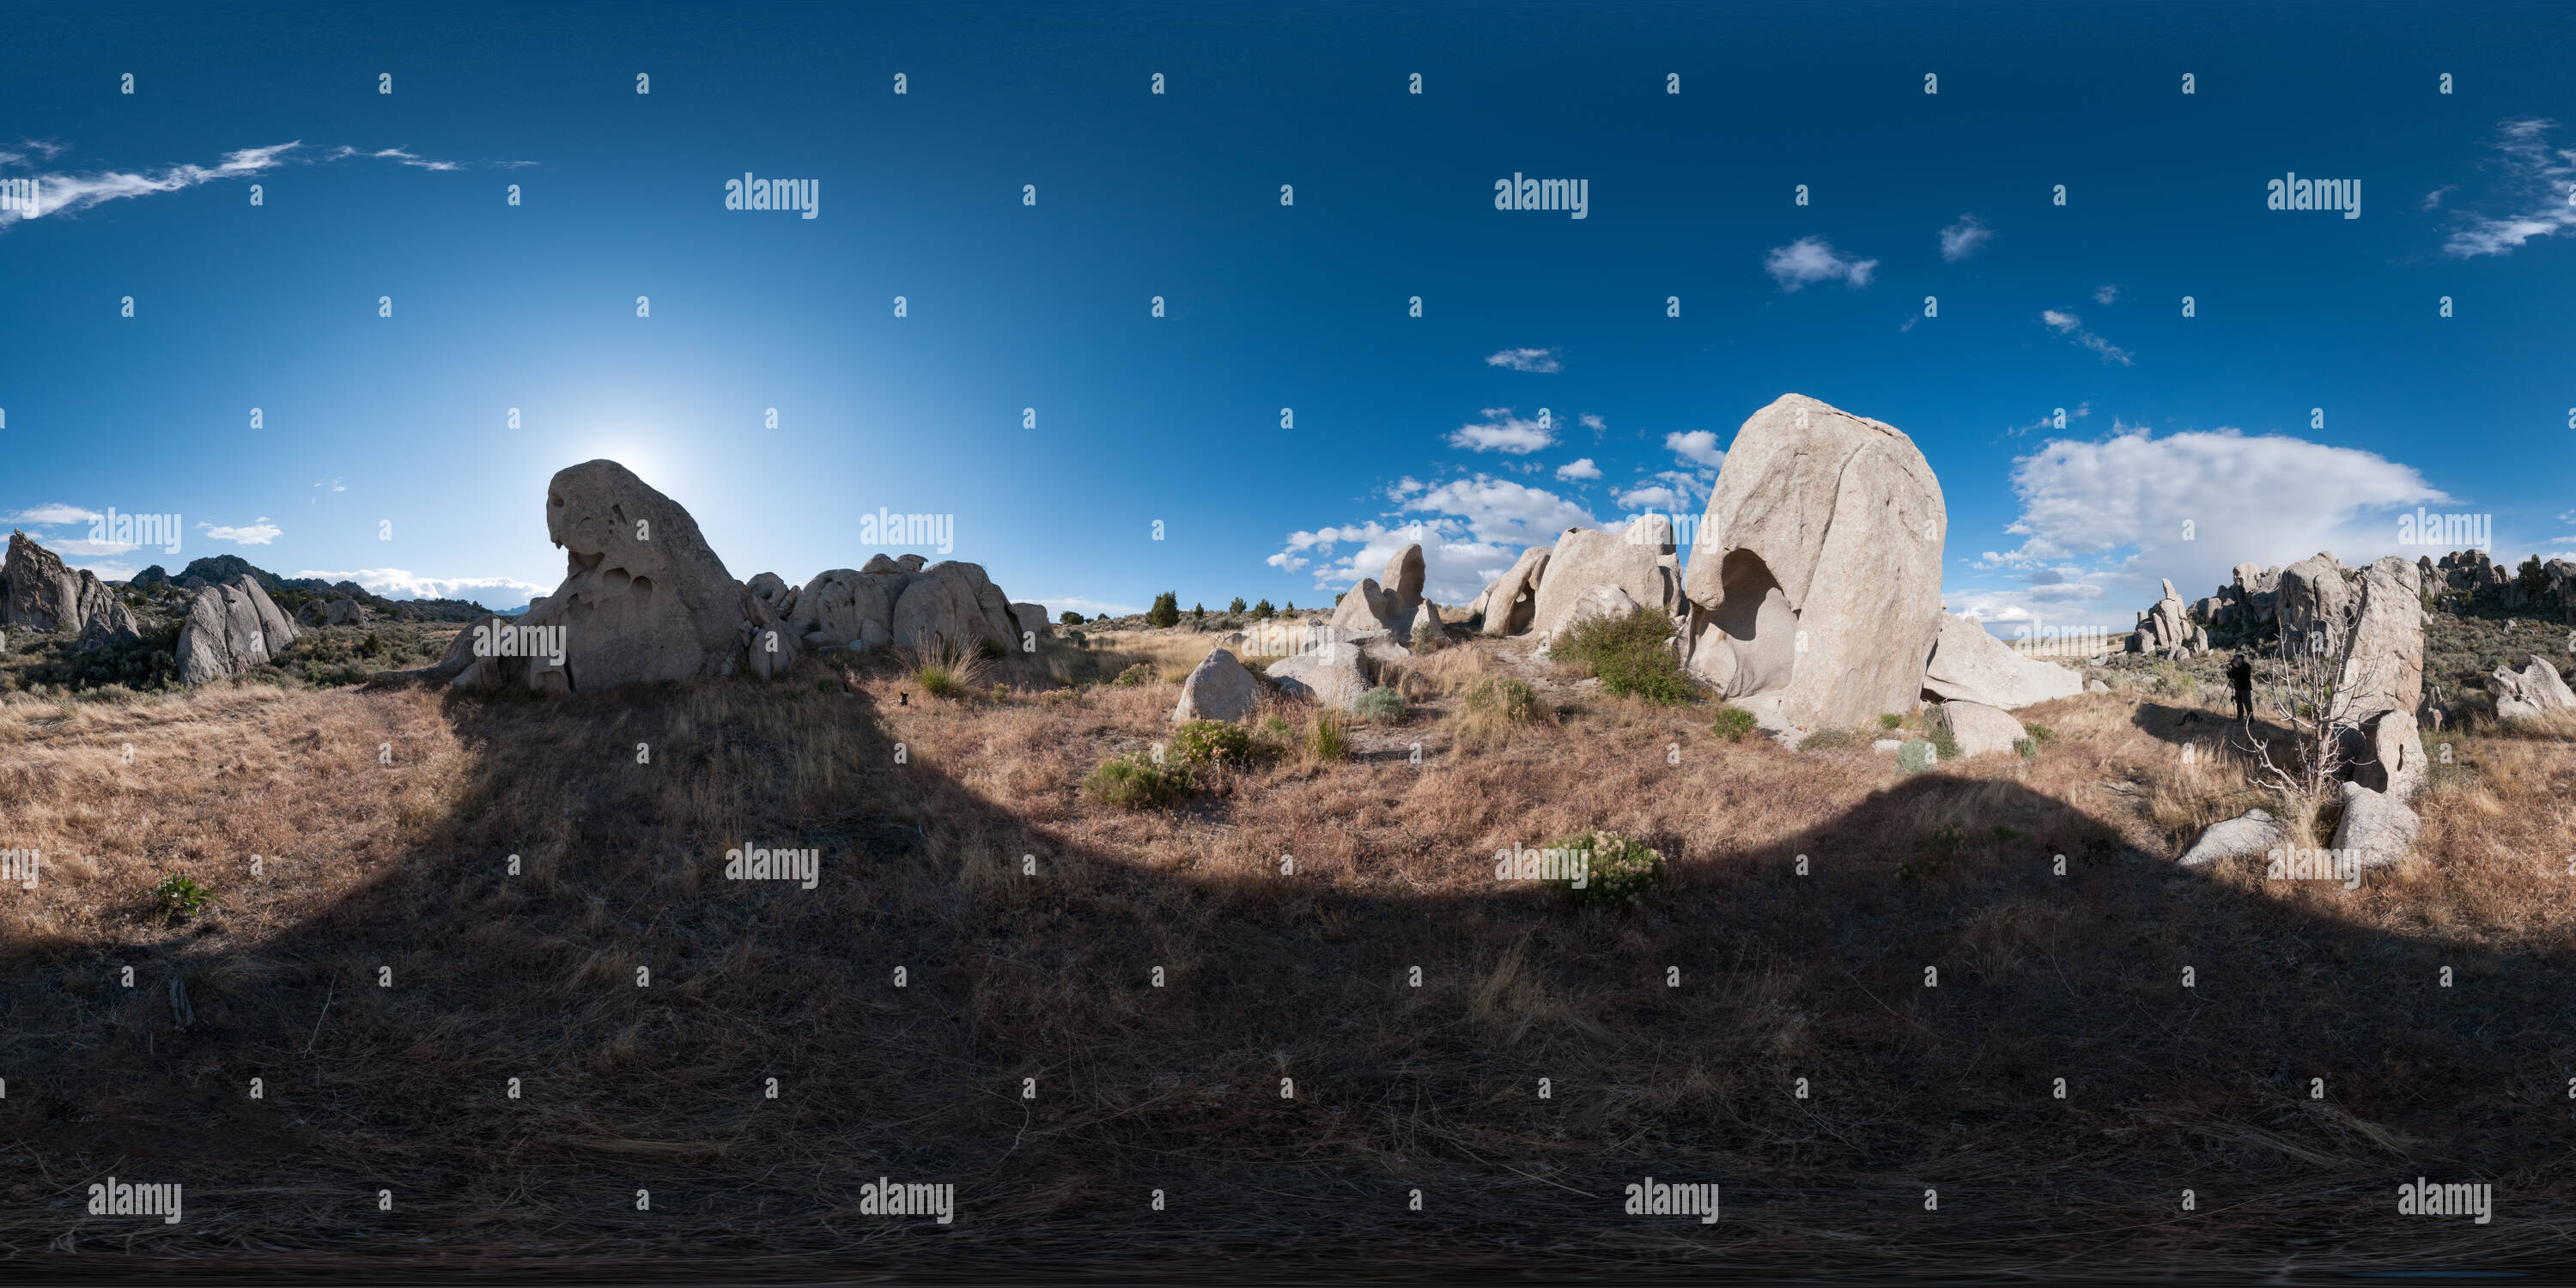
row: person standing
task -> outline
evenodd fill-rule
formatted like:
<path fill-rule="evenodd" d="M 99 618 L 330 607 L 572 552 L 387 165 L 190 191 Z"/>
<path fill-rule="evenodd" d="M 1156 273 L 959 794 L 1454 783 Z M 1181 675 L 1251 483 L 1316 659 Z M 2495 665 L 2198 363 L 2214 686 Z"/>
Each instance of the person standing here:
<path fill-rule="evenodd" d="M 2232 684 L 2236 707 L 2236 719 L 2249 725 L 2252 711 L 2252 680 L 2253 668 L 2245 652 L 2241 648 L 2235 653 L 2225 673 Z"/>

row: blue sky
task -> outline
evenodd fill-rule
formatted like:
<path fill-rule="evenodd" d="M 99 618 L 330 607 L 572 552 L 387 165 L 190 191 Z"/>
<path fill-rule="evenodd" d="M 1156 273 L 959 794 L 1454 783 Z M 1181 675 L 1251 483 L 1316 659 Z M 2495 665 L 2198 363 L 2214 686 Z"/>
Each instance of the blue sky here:
<path fill-rule="evenodd" d="M 611 455 L 690 508 L 737 578 L 862 564 L 862 514 L 953 514 L 954 557 L 982 562 L 1013 597 L 1090 610 L 1233 598 L 1323 603 L 1422 528 L 1436 596 L 1457 602 L 1558 528 L 1661 508 L 1695 518 L 1737 426 L 1790 390 L 1905 429 L 1938 472 L 1950 512 L 1945 601 L 1992 624 L 2127 625 L 2163 576 L 2205 595 L 2235 562 L 2397 553 L 2401 509 L 2491 514 L 2496 557 L 2575 553 L 2576 82 L 2562 65 L 2576 22 L 2562 5 L 1963 5 L 345 6 L 249 9 L 108 5 L 19 8 L 0 81 L 0 178 L 36 178 L 39 213 L 0 212 L 0 514 L 105 575 L 228 552 L 275 570 L 515 605 L 563 575 L 542 523 L 543 485 L 564 464 Z M 2360 182 L 2361 215 L 2266 209 L 2266 182 L 2289 174 Z M 91 542 L 86 515 L 182 513 L 181 554 Z M 1494 182 L 1515 174 L 1586 181 L 1586 214 L 1494 209 Z M 817 215 L 725 209 L 724 181 L 744 175 L 815 182 Z"/>

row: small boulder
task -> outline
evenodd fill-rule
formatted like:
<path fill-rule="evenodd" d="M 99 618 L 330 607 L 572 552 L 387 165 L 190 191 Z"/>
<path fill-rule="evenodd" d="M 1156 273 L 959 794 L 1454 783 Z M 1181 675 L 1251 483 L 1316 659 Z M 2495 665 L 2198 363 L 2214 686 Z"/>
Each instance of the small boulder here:
<path fill-rule="evenodd" d="M 2410 854 L 2421 823 L 2416 813 L 2396 795 L 2373 790 L 2355 781 L 2343 784 L 2344 812 L 2334 836 L 2333 848 L 2353 853 L 2361 867 L 2380 867 L 2401 862 Z"/>
<path fill-rule="evenodd" d="M 369 618 L 361 604 L 350 598 L 334 598 L 324 606 L 324 624 L 330 626 L 357 625 L 365 623 Z"/>
<path fill-rule="evenodd" d="M 2260 856 L 2282 843 L 2284 828 L 2267 811 L 2257 808 L 2239 817 L 2212 824 L 2178 861 L 2182 867 L 2197 867 L 2228 859 Z"/>
<path fill-rule="evenodd" d="M 2576 710 L 2576 697 L 2554 666 L 2545 658 L 2530 653 L 2526 668 L 2518 673 L 2500 665 L 2489 677 L 2488 687 L 2495 700 L 2495 710 L 2499 719 L 2512 720 L 2540 719 L 2554 712 Z"/>
<path fill-rule="evenodd" d="M 1965 701 L 1950 701 L 1942 703 L 1939 709 L 1951 732 L 1964 759 L 1999 752 L 2009 753 L 2016 751 L 2015 744 L 2028 735 L 2018 720 L 2000 709 L 1981 703 Z"/>
<path fill-rule="evenodd" d="M 1446 641 L 1446 630 L 1436 606 L 1428 601 L 1418 603 L 1410 628 L 1411 637 L 1414 642 L 1430 648 Z"/>
<path fill-rule="evenodd" d="M 1505 636 L 1528 629 L 1535 611 L 1537 591 L 1553 552 L 1552 546 L 1537 546 L 1526 549 L 1510 570 L 1489 585 L 1482 596 L 1484 618 L 1479 632 L 1488 636 Z"/>
<path fill-rule="evenodd" d="M 1336 642 L 1271 662 L 1264 672 L 1287 696 L 1306 699 L 1322 706 L 1347 711 L 1354 710 L 1359 696 L 1372 687 L 1363 665 L 1362 647 Z"/>
<path fill-rule="evenodd" d="M 1258 704 L 1259 686 L 1252 673 L 1226 648 L 1213 649 L 1182 682 L 1180 696 L 1170 720 L 1176 724 L 1201 719 L 1235 722 L 1253 713 Z"/>
<path fill-rule="evenodd" d="M 2057 664 L 2019 654 L 1975 621 L 1944 613 L 1924 677 L 1923 690 L 1939 699 L 1974 702 L 2009 710 L 2073 695 L 2083 688 L 2080 674 Z"/>
<path fill-rule="evenodd" d="M 1014 623 L 1018 627 L 1023 639 L 1012 647 L 1017 651 L 1025 651 L 1021 646 L 1031 638 L 1042 639 L 1053 635 L 1053 628 L 1044 605 L 1032 603 L 1010 603 L 1009 610 Z"/>

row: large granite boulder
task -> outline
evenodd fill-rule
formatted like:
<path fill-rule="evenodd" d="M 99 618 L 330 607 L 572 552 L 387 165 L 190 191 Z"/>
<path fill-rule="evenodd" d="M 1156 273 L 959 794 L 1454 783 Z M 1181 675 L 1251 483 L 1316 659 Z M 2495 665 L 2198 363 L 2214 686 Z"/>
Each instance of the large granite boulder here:
<path fill-rule="evenodd" d="M 1647 516 L 1630 525 L 1639 538 L 1631 541 L 1629 532 L 1614 533 L 1588 528 L 1568 528 L 1554 545 L 1532 612 L 1531 631 L 1541 638 L 1552 637 L 1574 620 L 1577 603 L 1598 586 L 1616 587 L 1631 602 L 1670 615 L 1681 608 L 1680 576 L 1668 558 L 1673 552 L 1670 524 L 1661 516 Z"/>
<path fill-rule="evenodd" d="M 2393 709 L 2374 713 L 2358 727 L 2356 742 L 2359 752 L 2348 764 L 2351 780 L 2404 801 L 2413 798 L 2428 773 L 2428 759 L 2413 712 Z"/>
<path fill-rule="evenodd" d="M 358 601 L 348 598 L 335 598 L 325 604 L 323 610 L 323 624 L 330 626 L 357 625 L 365 623 L 369 618 L 364 608 Z"/>
<path fill-rule="evenodd" d="M 2338 647 L 2351 614 L 2352 592 L 2344 578 L 2341 564 L 2328 551 L 2282 568 L 2276 594 L 2276 607 L 2283 638 L 2293 650 L 2307 647 L 2306 639 L 2312 631 L 2324 635 L 2329 649 Z"/>
<path fill-rule="evenodd" d="M 1364 632 L 1381 630 L 1400 635 L 1410 630 L 1411 610 L 1399 610 L 1397 594 L 1383 588 L 1377 580 L 1363 577 L 1338 603 L 1328 623 L 1336 632 Z"/>
<path fill-rule="evenodd" d="M 1209 652 L 1182 683 L 1180 697 L 1170 719 L 1176 724 L 1198 719 L 1237 721 L 1253 713 L 1259 699 L 1259 683 L 1228 649 L 1220 647 Z"/>
<path fill-rule="evenodd" d="M 2083 690 L 2083 677 L 2075 670 L 2016 652 L 1975 621 L 1944 613 L 1925 674 L 1922 691 L 1938 699 L 1976 702 L 2008 711 L 2076 694 Z"/>
<path fill-rule="evenodd" d="M 2385 709 L 2411 713 L 2421 705 L 2423 693 L 2424 637 L 2419 566 L 2402 558 L 2390 555 L 2371 563 L 2357 578 L 2346 648 L 2335 691 L 2335 702 L 2356 722 Z"/>
<path fill-rule="evenodd" d="M 1489 636 L 1502 636 L 1528 630 L 1535 611 L 1537 591 L 1553 552 L 1553 546 L 1535 546 L 1524 551 L 1513 567 L 1487 587 L 1482 597 L 1484 618 L 1479 633 Z"/>
<path fill-rule="evenodd" d="M 598 691 L 626 684 L 730 676 L 743 658 L 744 591 L 709 546 L 689 512 L 615 461 L 599 459 L 568 467 L 554 475 L 547 490 L 546 517 L 550 540 L 567 551 L 567 576 L 553 593 L 532 603 L 518 623 L 523 627 L 563 628 L 564 661 L 558 667 L 551 657 L 508 659 L 526 664 L 524 683 L 547 691 Z"/>
<path fill-rule="evenodd" d="M 1053 632 L 1046 607 L 1042 604 L 1015 602 L 1009 605 L 1010 615 L 1022 638 L 1013 648 L 1024 651 L 1024 645 L 1035 639 L 1048 638 Z"/>
<path fill-rule="evenodd" d="M 237 675 L 269 662 L 275 654 L 300 637 L 298 631 L 255 580 L 245 574 L 230 584 L 212 585 L 195 596 L 179 636 L 176 659 L 182 682 L 193 685 Z"/>
<path fill-rule="evenodd" d="M 1394 613 L 1407 623 L 1411 621 L 1422 601 L 1422 593 L 1425 580 L 1425 560 L 1420 544 L 1410 544 L 1390 557 L 1378 581 L 1381 590 L 1394 597 Z"/>
<path fill-rule="evenodd" d="M 2572 692 L 2555 667 L 2545 658 L 2531 653 L 2526 667 L 2518 673 L 2501 664 L 2489 677 L 2487 687 L 2495 702 L 2498 719 L 2513 720 L 2539 719 L 2554 713 L 2576 710 L 2576 692 Z"/>
<path fill-rule="evenodd" d="M 1018 648 L 1018 632 L 1009 613 L 1009 601 L 990 581 L 981 566 L 957 561 L 945 561 L 916 570 L 894 602 L 890 622 L 893 645 L 925 654 L 973 654 L 990 641 L 1007 652 Z"/>
<path fill-rule="evenodd" d="M 868 562 L 872 568 L 883 564 L 882 571 L 835 569 L 820 573 L 795 594 L 795 620 L 801 642 L 809 646 L 837 646 L 857 651 L 880 649 L 891 643 L 893 606 L 909 577 L 881 554 Z"/>
<path fill-rule="evenodd" d="M 87 650 L 141 639 L 138 621 L 112 588 L 86 569 L 70 569 L 53 553 L 20 531 L 13 531 L 0 572 L 0 626 L 77 633 L 76 647 Z"/>
<path fill-rule="evenodd" d="M 1946 511 L 1939 483 L 1919 450 L 1895 427 L 1848 414 L 1812 398 L 1790 393 L 1755 413 L 1740 430 L 1719 473 L 1683 582 L 1690 604 L 1691 667 L 1774 731 L 1848 728 L 1911 708 L 1922 690 L 1926 663 L 1938 634 Z"/>
<path fill-rule="evenodd" d="M 1948 701 L 1938 707 L 1939 717 L 1948 725 L 1963 758 L 2017 750 L 2015 744 L 2028 735 L 2018 719 L 1997 708 L 1972 701 Z"/>

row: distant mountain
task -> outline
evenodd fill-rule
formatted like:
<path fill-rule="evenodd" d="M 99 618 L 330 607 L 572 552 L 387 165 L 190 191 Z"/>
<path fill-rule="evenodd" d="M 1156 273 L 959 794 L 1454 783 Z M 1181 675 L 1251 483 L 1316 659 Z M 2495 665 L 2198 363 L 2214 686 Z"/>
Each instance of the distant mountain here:
<path fill-rule="evenodd" d="M 391 615 L 396 604 L 406 605 L 421 618 L 443 621 L 474 621 L 493 611 L 473 601 L 439 598 L 390 600 L 372 593 L 353 581 L 330 582 L 314 577 L 282 578 L 232 554 L 195 559 L 174 577 L 158 564 L 146 568 L 125 583 L 132 586 L 175 585 L 194 577 L 211 584 L 226 583 L 247 575 L 273 596 L 290 602 L 280 604 L 290 613 L 306 598 L 330 599 L 344 597 L 356 600 L 375 613 Z M 523 606 L 509 615 L 526 611 Z"/>

